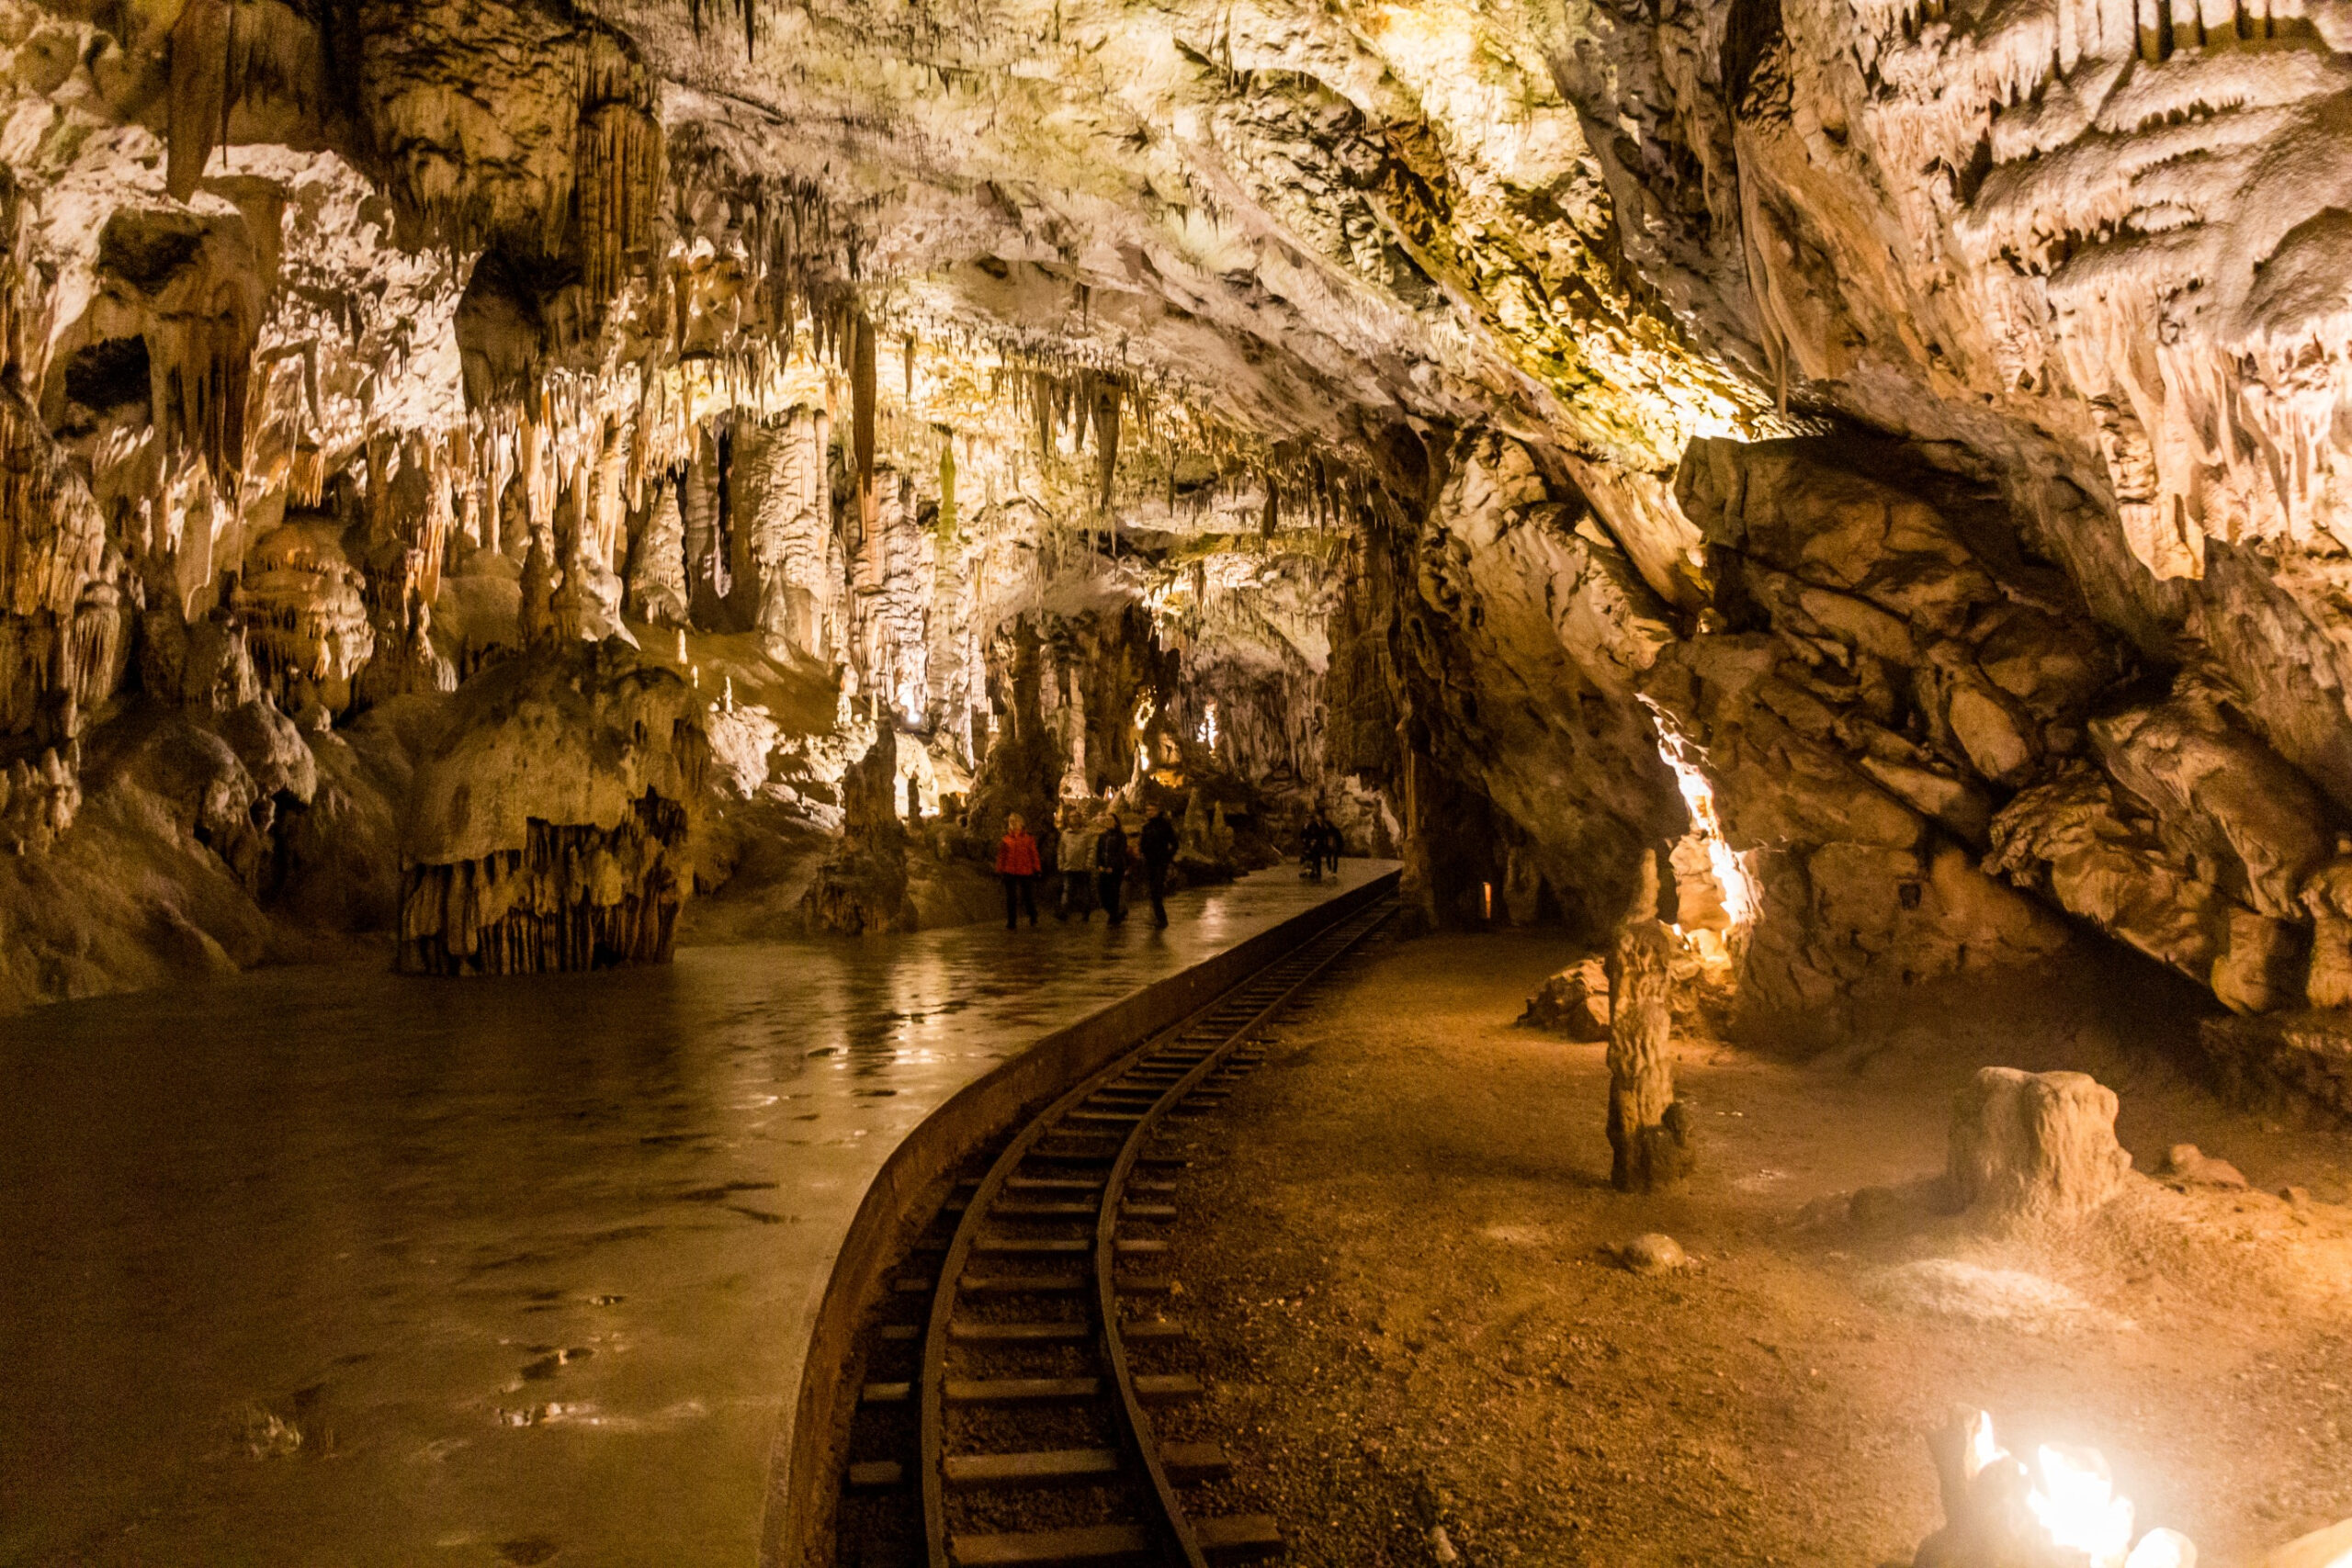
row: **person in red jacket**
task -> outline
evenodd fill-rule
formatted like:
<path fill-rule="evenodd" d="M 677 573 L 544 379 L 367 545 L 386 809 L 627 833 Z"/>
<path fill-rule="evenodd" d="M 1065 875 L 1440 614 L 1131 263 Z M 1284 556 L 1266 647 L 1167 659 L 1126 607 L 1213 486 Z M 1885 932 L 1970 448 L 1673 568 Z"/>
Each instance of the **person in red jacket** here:
<path fill-rule="evenodd" d="M 1026 830 L 1023 818 L 1016 812 L 1008 816 L 1006 833 L 1001 841 L 995 868 L 1004 886 L 1007 930 L 1016 929 L 1016 913 L 1024 908 L 1031 927 L 1035 928 L 1038 920 L 1034 891 L 1035 880 L 1042 869 L 1036 843 Z"/>

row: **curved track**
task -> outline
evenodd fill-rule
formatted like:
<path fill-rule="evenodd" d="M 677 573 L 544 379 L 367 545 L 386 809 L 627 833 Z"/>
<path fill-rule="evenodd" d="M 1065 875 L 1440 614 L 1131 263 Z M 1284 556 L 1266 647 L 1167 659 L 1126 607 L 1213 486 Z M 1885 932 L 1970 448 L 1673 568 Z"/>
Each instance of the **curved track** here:
<path fill-rule="evenodd" d="M 1184 1329 L 1158 1310 L 1178 1287 L 1152 1266 L 1165 1259 L 1176 1214 L 1172 1172 L 1187 1161 L 1164 1140 L 1188 1116 L 1214 1107 L 1227 1076 L 1256 1065 L 1248 1043 L 1315 979 L 1390 919 L 1396 905 L 1385 898 L 1293 949 L 1195 1014 L 1080 1082 L 1023 1124 L 942 1213 L 956 1221 L 934 1277 L 898 1281 L 899 1292 L 929 1291 L 919 1366 L 906 1382 L 867 1382 L 867 1404 L 914 1406 L 910 1464 L 872 1461 L 848 1466 L 849 1485 L 895 1493 L 896 1508 L 920 1515 L 920 1539 L 879 1553 L 844 1542 L 841 1562 L 908 1562 L 937 1568 L 1010 1568 L 1015 1564 L 1154 1563 L 1193 1568 L 1282 1549 L 1274 1520 L 1261 1515 L 1195 1513 L 1187 1492 L 1230 1471 L 1217 1444 L 1162 1442 L 1154 1412 L 1201 1394 L 1196 1377 L 1148 1370 L 1184 1340 Z M 882 1327 L 882 1337 L 915 1338 L 916 1329 Z"/>

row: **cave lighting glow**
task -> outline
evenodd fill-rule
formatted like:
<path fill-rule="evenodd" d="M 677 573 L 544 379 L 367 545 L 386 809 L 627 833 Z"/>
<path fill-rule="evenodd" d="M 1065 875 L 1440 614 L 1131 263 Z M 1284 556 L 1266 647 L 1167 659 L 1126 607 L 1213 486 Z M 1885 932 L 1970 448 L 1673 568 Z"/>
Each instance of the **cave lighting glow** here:
<path fill-rule="evenodd" d="M 2122 1562 L 2130 1545 L 2134 1510 L 2129 1499 L 2117 1495 L 2103 1466 L 2085 1461 L 2064 1451 L 2043 1444 L 2037 1452 L 2037 1478 L 2027 1500 L 2029 1507 L 2057 1547 L 2085 1553 L 2096 1564 Z"/>
<path fill-rule="evenodd" d="M 1679 733 L 1664 711 L 1645 699 L 1657 732 L 1659 755 L 1677 778 L 1694 831 L 1706 850 L 1710 868 L 1720 889 L 1723 902 L 1734 932 L 1745 930 L 1753 920 L 1760 901 L 1744 856 L 1731 848 L 1724 835 L 1711 784 L 1697 764 L 1697 750 Z"/>
<path fill-rule="evenodd" d="M 2134 1506 L 2117 1493 L 2103 1460 L 2094 1450 L 2071 1451 L 2048 1445 L 2040 1445 L 2030 1471 L 1997 1442 L 1989 1413 L 1980 1412 L 1972 1425 L 1968 1460 L 1969 1480 L 1991 1466 L 2006 1464 L 2029 1472 L 2024 1505 L 2052 1547 L 2077 1557 L 2088 1568 L 2185 1568 L 2196 1560 L 2195 1549 L 2185 1537 L 2166 1529 L 2151 1530 L 2133 1546 Z"/>

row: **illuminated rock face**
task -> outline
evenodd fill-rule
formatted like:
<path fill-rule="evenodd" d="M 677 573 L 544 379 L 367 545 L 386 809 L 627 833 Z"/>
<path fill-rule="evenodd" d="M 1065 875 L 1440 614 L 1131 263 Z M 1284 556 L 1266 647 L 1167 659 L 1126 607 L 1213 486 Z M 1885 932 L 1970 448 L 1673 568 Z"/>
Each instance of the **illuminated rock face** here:
<path fill-rule="evenodd" d="M 1996 6 L 1843 0 L 1680 0 L 1646 9 L 1015 0 L 978 13 L 642 0 L 324 5 L 221 0 L 101 12 L 6 0 L 0 213 L 0 754 L 24 855 L 74 855 L 76 780 L 135 712 L 272 707 L 317 750 L 370 737 L 341 795 L 370 823 L 413 807 L 417 770 L 481 716 L 468 688 L 510 660 L 622 636 L 681 671 L 706 708 L 752 670 L 840 690 L 839 721 L 729 708 L 716 802 L 783 799 L 838 829 L 843 776 L 889 725 L 893 770 L 982 808 L 1213 764 L 1399 852 L 1426 920 L 1560 918 L 1598 935 L 1645 855 L 1689 828 L 1661 736 L 1703 777 L 1759 888 L 1740 964 L 1751 1005 L 1780 1011 L 2049 953 L 2072 914 L 2252 1010 L 2352 1000 L 2352 911 L 2336 831 L 2352 803 L 2352 25 L 2335 0 L 2222 11 L 2077 0 Z M 410 915 L 373 892 L 329 902 L 402 928 Z"/>
<path fill-rule="evenodd" d="M 673 671 L 645 666 L 616 638 L 605 643 L 559 642 L 502 662 L 465 687 L 415 772 L 404 829 L 398 953 L 401 968 L 432 973 L 511 973 L 579 969 L 667 958 L 692 869 L 685 859 L 689 805 L 702 798 L 709 746 L 693 694 Z"/>

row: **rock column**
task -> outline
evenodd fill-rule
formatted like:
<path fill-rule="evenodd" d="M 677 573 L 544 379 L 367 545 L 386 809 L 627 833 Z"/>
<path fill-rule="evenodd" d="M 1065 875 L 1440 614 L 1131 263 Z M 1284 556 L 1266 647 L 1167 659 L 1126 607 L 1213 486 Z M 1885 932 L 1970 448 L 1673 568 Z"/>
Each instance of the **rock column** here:
<path fill-rule="evenodd" d="M 1671 966 L 1677 939 L 1657 917 L 1659 884 L 1653 857 L 1645 857 L 1634 902 L 1619 928 L 1607 966 L 1611 990 L 1610 1043 L 1606 1056 L 1611 1075 L 1608 1135 L 1612 1150 L 1612 1184 L 1621 1191 L 1649 1191 L 1687 1176 L 1691 1161 L 1688 1117 L 1674 1098 L 1670 1054 Z"/>

